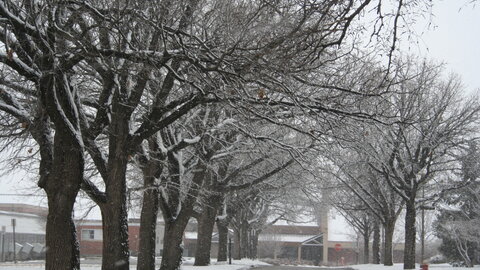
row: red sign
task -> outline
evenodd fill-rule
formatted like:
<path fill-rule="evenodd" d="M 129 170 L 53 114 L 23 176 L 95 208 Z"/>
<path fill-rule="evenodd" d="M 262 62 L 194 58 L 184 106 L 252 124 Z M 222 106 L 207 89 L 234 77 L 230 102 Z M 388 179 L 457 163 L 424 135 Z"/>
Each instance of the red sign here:
<path fill-rule="evenodd" d="M 336 243 L 334 247 L 336 251 L 340 251 L 342 248 L 341 244 L 337 243 L 337 245 Z"/>

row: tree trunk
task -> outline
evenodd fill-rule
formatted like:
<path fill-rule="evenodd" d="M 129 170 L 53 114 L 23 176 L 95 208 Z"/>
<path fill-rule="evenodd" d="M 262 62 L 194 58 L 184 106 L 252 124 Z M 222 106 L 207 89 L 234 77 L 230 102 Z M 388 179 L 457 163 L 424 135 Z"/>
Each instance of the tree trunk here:
<path fill-rule="evenodd" d="M 129 270 L 129 256 L 128 229 L 127 196 L 125 175 L 126 163 L 126 158 L 116 158 L 116 160 L 120 160 L 111 172 L 106 186 L 107 202 L 101 206 L 103 229 L 103 243 L 102 270 Z"/>
<path fill-rule="evenodd" d="M 248 251 L 248 257 L 251 259 L 256 259 L 257 257 L 258 236 L 258 234 L 257 230 L 253 229 L 251 229 L 249 235 L 249 239 L 248 244 L 249 242 Z"/>
<path fill-rule="evenodd" d="M 160 191 L 155 185 L 155 180 L 160 177 L 164 167 L 161 161 L 165 159 L 165 157 L 161 152 L 155 136 L 148 139 L 149 153 L 140 152 L 138 160 L 140 162 L 143 175 L 144 183 L 143 200 L 140 220 L 139 243 L 139 250 L 137 266 L 137 270 L 154 270 L 155 268 L 156 235 L 157 219 L 160 206 Z"/>
<path fill-rule="evenodd" d="M 210 253 L 211 249 L 212 235 L 219 206 L 222 200 L 217 196 L 210 196 L 207 200 L 210 204 L 204 206 L 204 208 L 198 221 L 198 235 L 196 244 L 195 257 L 195 266 L 206 266 L 210 264 Z"/>
<path fill-rule="evenodd" d="M 404 269 L 415 269 L 415 255 L 416 233 L 416 214 L 415 203 L 412 199 L 412 201 L 407 202 L 406 206 L 405 227 L 405 239 L 404 260 Z"/>
<path fill-rule="evenodd" d="M 242 258 L 241 255 L 241 236 L 240 229 L 234 229 L 234 248 L 233 259 L 238 260 L 239 260 Z"/>
<path fill-rule="evenodd" d="M 106 206 L 102 206 L 103 235 L 102 270 L 129 270 L 129 256 L 128 233 L 128 226 L 126 205 L 113 201 L 109 201 Z"/>
<path fill-rule="evenodd" d="M 160 270 L 175 270 L 180 269 L 181 260 L 183 253 L 183 249 L 181 245 L 183 240 L 183 234 L 188 223 L 189 217 L 180 217 L 173 221 L 166 221 L 165 225 L 164 238 L 164 243 L 162 255 L 162 260 Z"/>
<path fill-rule="evenodd" d="M 159 207 L 159 192 L 157 188 L 152 187 L 155 178 L 147 176 L 144 181 L 144 185 L 145 189 L 144 194 L 140 221 L 139 244 L 139 250 L 137 266 L 137 270 L 155 270 L 155 248 L 157 216 Z"/>
<path fill-rule="evenodd" d="M 378 221 L 375 221 L 373 232 L 372 254 L 372 263 L 375 264 L 380 264 L 380 227 Z"/>
<path fill-rule="evenodd" d="M 249 239 L 249 235 L 248 225 L 246 221 L 242 221 L 240 229 L 240 259 L 248 257 L 247 256 L 248 249 L 249 243 L 248 245 Z"/>
<path fill-rule="evenodd" d="M 129 116 L 124 106 L 126 99 L 122 93 L 116 93 L 113 98 L 114 100 L 112 108 L 112 120 L 109 129 L 109 155 L 107 167 L 108 171 L 108 176 L 105 182 L 106 188 L 107 202 L 99 206 L 102 212 L 103 226 L 103 241 L 102 264 L 102 270 L 129 270 L 129 256 L 128 229 L 127 194 L 126 177 L 126 173 L 128 161 L 129 139 Z"/>
<path fill-rule="evenodd" d="M 393 236 L 394 232 L 395 224 L 394 222 L 387 222 L 384 226 L 385 232 L 385 236 L 384 257 L 384 265 L 387 266 L 392 266 L 393 264 Z"/>
<path fill-rule="evenodd" d="M 42 159 L 40 166 L 40 180 L 38 185 L 46 191 L 49 209 L 46 227 L 46 270 L 80 269 L 79 256 L 79 249 L 73 217 L 73 209 L 76 197 L 83 181 L 84 164 L 83 147 L 76 105 L 77 97 L 69 87 L 69 79 L 64 73 L 59 73 L 47 75 L 41 78 L 39 84 L 41 106 L 55 125 L 55 133 L 52 144 L 51 133 L 44 115 L 37 119 L 36 128 L 33 134 L 40 146 Z M 55 70 L 54 66 L 55 60 L 46 58 L 44 62 L 44 68 L 50 71 Z M 74 100 L 70 98 L 73 94 Z"/>
<path fill-rule="evenodd" d="M 370 235 L 369 231 L 365 231 L 363 234 L 364 242 L 363 259 L 363 263 L 365 264 L 368 264 L 369 262 L 369 245 Z"/>
<path fill-rule="evenodd" d="M 192 216 L 194 206 L 196 202 L 199 190 L 197 187 L 201 187 L 206 174 L 206 165 L 202 161 L 196 164 L 197 169 L 193 176 L 191 185 L 183 201 L 180 201 L 180 189 L 170 189 L 167 203 L 167 198 L 162 197 L 160 205 L 166 224 L 165 223 L 164 249 L 163 249 L 161 266 L 160 270 L 175 270 L 180 268 L 183 249 L 181 246 L 184 232 L 189 220 Z M 178 159 L 174 155 L 169 153 L 169 170 L 171 175 L 173 175 L 172 180 L 180 186 L 180 168 Z"/>
<path fill-rule="evenodd" d="M 48 176 L 45 187 L 48 199 L 48 204 L 49 210 L 47 218 L 46 231 L 46 264 L 45 269 L 49 270 L 68 269 L 80 269 L 79 252 L 79 248 L 76 236 L 76 231 L 72 215 L 74 203 L 83 178 L 84 161 L 83 156 L 83 150 L 79 148 L 76 142 L 71 142 L 68 138 L 68 136 L 57 130 L 54 141 L 54 157 L 51 171 Z"/>
<path fill-rule="evenodd" d="M 219 237 L 218 250 L 218 254 L 217 259 L 219 262 L 222 261 L 227 261 L 228 249 L 228 223 L 224 220 L 217 220 L 217 226 Z"/>
<path fill-rule="evenodd" d="M 46 270 L 69 269 L 80 269 L 79 249 L 74 222 L 72 216 L 73 205 L 76 197 L 71 191 L 66 191 L 62 194 L 57 194 L 57 196 L 48 196 L 48 205 L 49 209 L 46 227 Z"/>

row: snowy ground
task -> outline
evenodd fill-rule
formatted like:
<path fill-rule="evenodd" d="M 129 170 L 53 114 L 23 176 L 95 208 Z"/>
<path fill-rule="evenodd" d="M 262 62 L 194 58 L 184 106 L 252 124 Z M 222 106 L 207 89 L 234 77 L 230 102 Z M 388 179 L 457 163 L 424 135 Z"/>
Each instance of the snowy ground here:
<path fill-rule="evenodd" d="M 193 266 L 194 259 L 192 258 L 187 258 L 184 262 L 181 269 L 184 270 L 228 270 L 247 269 L 252 267 L 250 266 L 270 265 L 268 264 L 260 261 L 247 259 L 237 260 L 233 260 L 231 265 L 225 262 L 219 263 L 212 261 L 212 265 L 208 266 L 209 267 L 201 266 Z M 4 270 L 2 269 L 0 268 L 0 270 Z"/>
<path fill-rule="evenodd" d="M 232 270 L 249 269 L 253 266 L 269 265 L 263 262 L 244 259 L 245 260 L 234 260 L 232 265 L 224 263 L 217 263 L 213 262 L 212 265 L 204 267 L 200 266 L 193 266 L 193 259 L 186 259 L 181 268 L 183 270 Z M 29 269 L 36 270 L 43 270 L 45 266 L 42 261 L 38 261 L 34 262 L 19 262 L 16 266 L 12 263 L 0 263 L 0 270 L 25 270 Z M 357 270 L 403 270 L 403 264 L 396 264 L 393 266 L 388 266 L 368 264 L 356 265 L 347 266 Z M 473 267 L 475 268 L 454 267 L 448 264 L 433 264 L 429 266 L 429 270 L 480 270 L 480 265 Z M 99 270 L 102 268 L 97 264 L 82 264 L 81 269 L 84 270 Z M 136 269 L 136 265 L 131 265 L 130 269 Z M 418 264 L 415 269 L 421 269 Z M 337 267 L 332 267 L 333 270 Z M 315 270 L 315 267 L 311 268 Z"/>
<path fill-rule="evenodd" d="M 212 265 L 206 267 L 198 266 L 193 266 L 193 259 L 188 258 L 184 260 L 181 269 L 184 270 L 233 270 L 248 269 L 254 266 L 269 265 L 263 262 L 250 260 L 246 259 L 240 260 L 234 260 L 231 265 L 223 262 L 221 263 L 212 262 Z M 20 262 L 16 265 L 10 262 L 6 263 L 0 263 L 0 270 L 43 270 L 45 266 L 43 261 L 32 261 L 28 262 Z M 82 263 L 81 268 L 83 270 L 100 270 L 101 266 L 98 264 Z M 132 270 L 136 269 L 136 265 L 131 264 L 130 269 Z"/>
<path fill-rule="evenodd" d="M 396 264 L 393 266 L 388 266 L 369 264 L 366 264 L 362 265 L 356 265 L 348 266 L 356 270 L 403 270 L 403 264 Z M 429 266 L 429 270 L 480 270 L 480 265 L 473 268 L 455 267 L 452 266 L 448 264 L 430 264 Z M 420 269 L 420 266 L 417 264 L 415 269 Z"/>

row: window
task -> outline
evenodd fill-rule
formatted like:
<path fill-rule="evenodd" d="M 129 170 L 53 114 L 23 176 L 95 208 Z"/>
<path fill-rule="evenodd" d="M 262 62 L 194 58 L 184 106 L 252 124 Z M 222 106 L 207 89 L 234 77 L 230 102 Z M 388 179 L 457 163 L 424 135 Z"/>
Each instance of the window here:
<path fill-rule="evenodd" d="M 103 233 L 102 229 L 82 229 L 81 234 L 81 239 L 84 240 L 88 241 L 97 240 L 103 240 Z"/>
<path fill-rule="evenodd" d="M 82 230 L 82 240 L 94 240 L 95 238 L 95 230 Z"/>

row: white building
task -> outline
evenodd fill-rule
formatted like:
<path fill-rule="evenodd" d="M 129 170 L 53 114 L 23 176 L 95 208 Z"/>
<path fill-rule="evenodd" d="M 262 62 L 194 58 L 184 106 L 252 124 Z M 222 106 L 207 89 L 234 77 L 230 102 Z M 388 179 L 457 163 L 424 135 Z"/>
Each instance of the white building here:
<path fill-rule="evenodd" d="M 48 212 L 46 208 L 23 204 L 0 204 L 0 261 L 10 260 L 13 259 L 13 252 L 15 251 L 17 259 L 26 259 L 39 257 L 43 255 L 45 242 L 46 218 Z M 16 245 L 14 246 L 14 237 Z"/>

